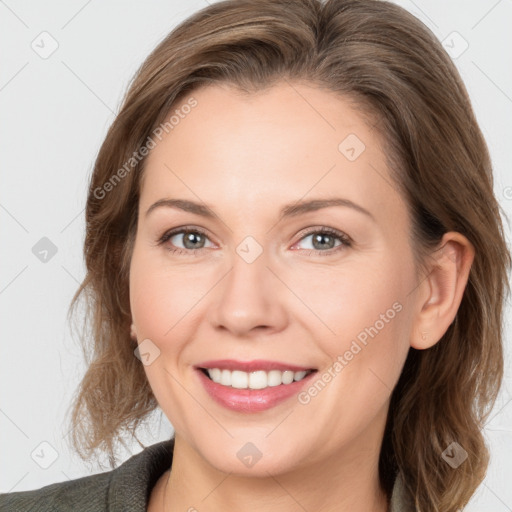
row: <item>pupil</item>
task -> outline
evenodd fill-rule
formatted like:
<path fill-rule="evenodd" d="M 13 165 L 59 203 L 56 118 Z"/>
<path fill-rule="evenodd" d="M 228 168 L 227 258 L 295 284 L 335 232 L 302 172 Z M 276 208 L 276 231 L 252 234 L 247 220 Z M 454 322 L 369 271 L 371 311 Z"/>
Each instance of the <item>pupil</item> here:
<path fill-rule="evenodd" d="M 195 249 L 199 247 L 193 245 L 189 246 L 187 245 L 189 242 L 193 244 L 193 242 L 199 240 L 202 235 L 198 233 L 190 232 L 185 235 L 185 244 L 184 242 L 185 247 L 189 248 L 190 249 Z"/>
<path fill-rule="evenodd" d="M 313 237 L 313 244 L 317 249 L 316 244 L 317 242 L 321 242 L 326 239 L 330 239 L 331 243 L 327 244 L 329 249 L 333 247 L 333 241 L 334 241 L 333 237 L 327 234 L 318 234 Z M 326 245 L 324 244 L 319 246 L 321 247 L 320 248 L 324 247 L 325 249 Z"/>

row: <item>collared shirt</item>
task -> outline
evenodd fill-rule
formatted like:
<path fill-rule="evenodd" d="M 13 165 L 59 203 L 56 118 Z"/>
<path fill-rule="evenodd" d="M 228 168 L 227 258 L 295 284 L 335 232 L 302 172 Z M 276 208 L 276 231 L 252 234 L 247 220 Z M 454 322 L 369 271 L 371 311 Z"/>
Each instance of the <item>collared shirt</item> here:
<path fill-rule="evenodd" d="M 172 462 L 174 438 L 147 447 L 142 451 L 130 458 L 118 467 L 110 471 L 53 484 L 34 490 L 15 492 L 0 494 L 0 512 L 146 512 L 151 492 L 157 481 L 164 472 L 169 469 Z M 400 473 L 394 484 L 389 512 L 415 512 L 407 501 Z"/>

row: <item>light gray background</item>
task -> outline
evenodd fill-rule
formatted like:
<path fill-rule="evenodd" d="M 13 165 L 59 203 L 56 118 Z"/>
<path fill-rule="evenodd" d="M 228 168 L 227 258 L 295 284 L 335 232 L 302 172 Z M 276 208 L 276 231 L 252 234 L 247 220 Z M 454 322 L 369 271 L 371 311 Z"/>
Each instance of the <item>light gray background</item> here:
<path fill-rule="evenodd" d="M 206 5 L 205 1 L 154 0 L 149 2 L 122 2 L 118 0 L 28 1 L 0 0 L 0 43 L 1 173 L 0 204 L 1 239 L 0 300 L 1 315 L 0 400 L 0 491 L 23 491 L 101 471 L 84 463 L 69 450 L 65 414 L 84 369 L 81 352 L 65 319 L 69 302 L 84 274 L 82 247 L 87 180 L 97 152 L 135 70 L 157 43 L 179 22 Z M 495 173 L 495 193 L 508 215 L 512 217 L 512 69 L 512 4 L 510 0 L 447 1 L 405 0 L 396 2 L 421 19 L 447 45 L 467 87 L 492 156 Z M 493 452 L 489 473 L 466 511 L 499 512 L 512 511 L 512 381 L 510 339 L 510 308 L 507 304 L 506 327 L 507 374 L 503 390 L 484 432 Z M 173 429 L 159 409 L 140 438 L 147 445 L 169 437 Z M 31 250 L 42 237 L 48 237 L 58 250 L 43 263 Z M 123 458 L 142 450 L 137 443 L 128 444 Z M 52 44 L 59 44 L 55 52 L 44 59 Z M 511 227 L 506 224 L 509 241 Z"/>

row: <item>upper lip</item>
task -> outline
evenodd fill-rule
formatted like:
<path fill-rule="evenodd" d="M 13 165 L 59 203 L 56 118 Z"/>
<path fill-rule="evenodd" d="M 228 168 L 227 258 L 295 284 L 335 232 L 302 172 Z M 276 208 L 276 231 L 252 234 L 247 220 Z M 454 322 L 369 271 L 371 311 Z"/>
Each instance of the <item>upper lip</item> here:
<path fill-rule="evenodd" d="M 227 359 L 222 360 L 211 360 L 200 363 L 196 365 L 197 368 L 210 369 L 214 368 L 225 369 L 232 371 L 235 370 L 250 372 L 261 370 L 266 371 L 275 370 L 286 371 L 284 370 L 300 371 L 315 370 L 311 367 L 300 366 L 277 361 L 261 360 L 242 361 Z"/>

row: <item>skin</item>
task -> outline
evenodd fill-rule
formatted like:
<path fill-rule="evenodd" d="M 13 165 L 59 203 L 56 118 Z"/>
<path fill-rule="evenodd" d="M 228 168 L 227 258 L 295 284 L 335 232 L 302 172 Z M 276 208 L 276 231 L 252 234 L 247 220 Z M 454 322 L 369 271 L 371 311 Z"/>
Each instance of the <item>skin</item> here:
<path fill-rule="evenodd" d="M 244 97 L 226 84 L 204 87 L 192 93 L 199 104 L 156 145 L 147 158 L 139 205 L 139 218 L 130 271 L 130 298 L 134 331 L 139 343 L 150 338 L 161 354 L 144 368 L 158 403 L 176 431 L 172 471 L 164 473 L 151 493 L 148 511 L 222 510 L 267 511 L 387 511 L 386 497 L 379 484 L 378 459 L 391 392 L 397 382 L 410 347 L 427 349 L 438 342 L 456 316 L 475 251 L 468 240 L 457 232 L 445 233 L 428 276 L 418 275 L 409 239 L 410 223 L 406 205 L 391 183 L 379 136 L 344 98 L 310 85 L 282 81 L 266 91 Z M 293 398 L 259 414 L 234 412 L 215 403 L 204 390 L 193 367 L 201 361 L 224 358 L 276 360 L 318 369 L 318 375 L 325 373 L 365 327 L 371 326 L 397 301 L 402 308 L 307 405 Z M 368 210 L 374 219 L 349 207 L 335 206 L 279 220 L 280 208 L 299 199 L 344 197 Z M 146 217 L 147 208 L 162 198 L 181 198 L 208 204 L 217 217 L 210 219 L 169 207 L 156 208 Z M 182 226 L 203 228 L 207 234 L 194 243 L 202 249 L 193 253 L 182 232 L 161 245 L 156 243 L 166 231 Z M 333 253 L 342 242 L 338 239 L 315 246 L 309 232 L 330 226 L 349 236 L 353 244 Z M 366 144 L 358 159 L 350 162 L 337 146 L 351 133 Z M 252 236 L 264 252 L 250 264 L 235 251 L 247 236 Z M 247 442 L 253 443 L 263 455 L 257 463 L 247 468 L 236 455 Z M 168 251 L 173 246 L 182 249 L 182 254 Z"/>

